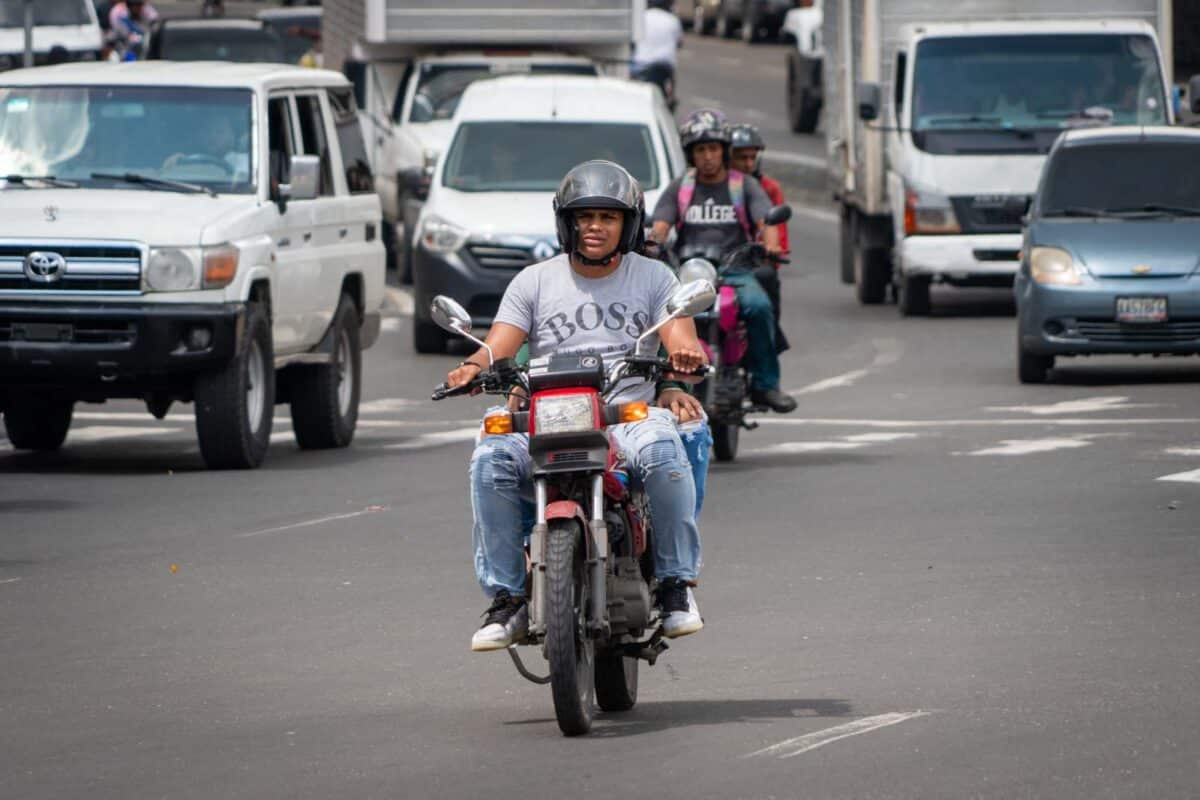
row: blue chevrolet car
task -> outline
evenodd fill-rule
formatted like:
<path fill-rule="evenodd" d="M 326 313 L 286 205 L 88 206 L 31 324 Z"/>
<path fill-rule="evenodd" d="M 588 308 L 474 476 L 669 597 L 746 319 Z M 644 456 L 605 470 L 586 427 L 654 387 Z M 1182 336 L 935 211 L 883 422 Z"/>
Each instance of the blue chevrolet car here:
<path fill-rule="evenodd" d="M 1102 354 L 1200 354 L 1200 130 L 1176 127 L 1110 127 L 1075 130 L 1064 133 L 1050 150 L 1025 228 L 1021 266 L 1014 285 L 1018 310 L 1018 373 L 1022 383 L 1045 383 L 1057 357 Z"/>

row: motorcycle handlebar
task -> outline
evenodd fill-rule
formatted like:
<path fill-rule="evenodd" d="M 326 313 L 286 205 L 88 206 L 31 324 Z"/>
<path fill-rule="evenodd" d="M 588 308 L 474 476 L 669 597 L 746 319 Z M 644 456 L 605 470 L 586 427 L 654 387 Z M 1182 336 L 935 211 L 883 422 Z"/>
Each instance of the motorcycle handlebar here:
<path fill-rule="evenodd" d="M 431 396 L 431 401 L 438 401 L 450 397 L 469 393 L 482 384 L 478 377 L 467 383 L 453 388 L 448 387 L 445 382 L 438 385 L 434 390 Z"/>

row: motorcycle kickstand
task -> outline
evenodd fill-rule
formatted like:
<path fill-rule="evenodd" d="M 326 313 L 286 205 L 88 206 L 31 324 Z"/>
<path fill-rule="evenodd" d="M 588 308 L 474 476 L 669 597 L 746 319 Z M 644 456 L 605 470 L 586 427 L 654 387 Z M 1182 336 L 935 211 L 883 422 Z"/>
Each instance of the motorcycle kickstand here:
<path fill-rule="evenodd" d="M 549 674 L 543 677 L 535 675 L 526 668 L 517 652 L 515 644 L 507 646 L 506 650 L 511 658 L 515 667 L 522 677 L 536 684 L 542 685 L 549 684 L 551 680 L 551 676 Z"/>
<path fill-rule="evenodd" d="M 630 657 L 635 657 L 647 661 L 650 666 L 654 666 L 658 657 L 670 647 L 663 639 L 664 631 L 661 624 L 648 641 L 643 644 L 639 643 L 625 645 L 625 654 Z"/>

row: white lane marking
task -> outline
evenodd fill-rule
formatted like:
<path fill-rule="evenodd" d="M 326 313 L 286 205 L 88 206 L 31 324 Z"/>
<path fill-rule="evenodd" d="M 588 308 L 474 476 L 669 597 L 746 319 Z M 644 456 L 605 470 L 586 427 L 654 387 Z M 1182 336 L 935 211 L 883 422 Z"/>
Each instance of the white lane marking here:
<path fill-rule="evenodd" d="M 380 512 L 388 510 L 388 506 L 371 506 L 359 511 L 330 515 L 281 526 L 234 535 L 234 538 L 248 538 L 322 524 L 328 522 L 342 520 Z"/>
<path fill-rule="evenodd" d="M 763 153 L 763 159 L 769 162 L 774 161 L 809 167 L 816 169 L 826 169 L 828 165 L 827 158 L 806 154 L 772 150 L 768 148 Z"/>
<path fill-rule="evenodd" d="M 831 441 L 812 441 L 786 442 L 758 448 L 753 448 L 746 451 L 746 455 L 765 455 L 796 454 L 851 450 L 860 449 L 867 446 L 866 442 Z"/>
<path fill-rule="evenodd" d="M 1194 483 L 1200 483 L 1200 469 L 1190 471 L 1177 473 L 1160 477 L 1155 480 L 1159 481 Z"/>
<path fill-rule="evenodd" d="M 790 418 L 764 417 L 756 420 L 759 424 L 789 426 L 859 427 L 893 429 L 907 429 L 953 427 L 1032 426 L 1053 427 L 1093 427 L 1171 425 L 1200 425 L 1200 418 L 1141 418 L 1119 419 L 1090 418 L 1024 419 L 965 419 L 921 420 L 832 418 Z"/>
<path fill-rule="evenodd" d="M 382 413 L 402 411 L 409 408 L 425 405 L 423 401 L 404 398 L 383 398 L 360 403 L 359 410 L 360 413 Z"/>
<path fill-rule="evenodd" d="M 721 63 L 728 66 L 739 67 L 743 66 L 743 61 L 741 58 L 729 56 L 717 56 L 716 60 Z"/>
<path fill-rule="evenodd" d="M 479 424 L 472 426 L 443 432 L 424 434 L 409 441 L 386 445 L 382 449 L 407 451 L 412 450 L 425 449 L 465 441 L 472 441 L 479 435 L 480 429 Z"/>
<path fill-rule="evenodd" d="M 689 98 L 700 106 L 712 107 L 719 109 L 722 105 L 722 101 L 712 98 L 696 95 L 694 95 Z"/>
<path fill-rule="evenodd" d="M 875 355 L 870 365 L 866 368 L 854 370 L 821 380 L 803 387 L 786 391 L 792 395 L 805 395 L 837 388 L 842 388 L 850 386 L 867 375 L 873 370 L 896 363 L 900 359 L 903 349 L 899 341 L 894 339 L 877 339 L 872 342 L 875 351 Z"/>
<path fill-rule="evenodd" d="M 1157 407 L 1157 404 L 1130 403 L 1128 397 L 1118 396 L 1104 396 L 1064 401 L 1052 404 L 1044 405 L 989 406 L 985 409 L 990 412 L 1022 412 L 1040 416 L 1087 413 Z"/>
<path fill-rule="evenodd" d="M 919 434 L 907 433 L 868 433 L 845 437 L 846 441 L 870 443 L 883 443 L 903 440 L 915 438 L 919 438 Z"/>
<path fill-rule="evenodd" d="M 839 215 L 835 212 L 827 210 L 804 206 L 792 205 L 793 216 L 803 216 L 829 223 L 838 223 L 840 219 Z"/>
<path fill-rule="evenodd" d="M 399 287 L 385 286 L 385 293 L 388 301 L 401 316 L 411 316 L 414 308 L 414 299 L 412 293 Z"/>
<path fill-rule="evenodd" d="M 1196 456 L 1200 456 L 1200 447 L 1169 447 L 1164 450 L 1164 453 L 1171 455 L 1176 455 L 1192 457 Z"/>
<path fill-rule="evenodd" d="M 16 582 L 21 580 L 22 579 L 19 577 L 0 580 L 0 584 L 6 584 Z"/>
<path fill-rule="evenodd" d="M 182 428 L 148 427 L 130 427 L 99 425 L 79 427 L 69 433 L 68 445 L 75 444 L 92 443 L 111 439 L 124 438 L 134 438 L 147 436 L 173 434 L 182 432 Z"/>
<path fill-rule="evenodd" d="M 1092 444 L 1091 437 L 1087 435 L 1070 437 L 1057 437 L 1021 440 L 1005 440 L 998 446 L 972 451 L 964 454 L 975 456 L 1018 456 L 1086 447 Z M 958 455 L 964 453 L 954 453 Z"/>
<path fill-rule="evenodd" d="M 843 739 L 859 735 L 921 717 L 929 716 L 931 712 L 921 711 L 895 712 L 868 717 L 801 736 L 792 738 L 742 756 L 746 758 L 761 756 L 771 756 L 781 759 L 791 758 Z"/>
<path fill-rule="evenodd" d="M 384 317 L 381 322 L 381 331 L 385 333 L 394 333 L 399 332 L 402 328 L 402 323 L 400 317 L 391 316 L 389 317 Z"/>
<path fill-rule="evenodd" d="M 740 116 L 747 118 L 762 121 L 771 119 L 770 115 L 755 109 L 745 109 Z"/>

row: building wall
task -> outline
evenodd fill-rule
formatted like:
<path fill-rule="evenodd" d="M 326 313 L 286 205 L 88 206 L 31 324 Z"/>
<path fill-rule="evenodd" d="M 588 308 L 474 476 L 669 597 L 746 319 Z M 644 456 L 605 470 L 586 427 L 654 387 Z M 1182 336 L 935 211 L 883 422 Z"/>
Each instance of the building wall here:
<path fill-rule="evenodd" d="M 353 44 L 356 40 L 360 39 L 365 28 L 365 0 L 323 0 L 323 52 L 325 68 L 340 71 L 346 59 L 350 56 Z"/>

